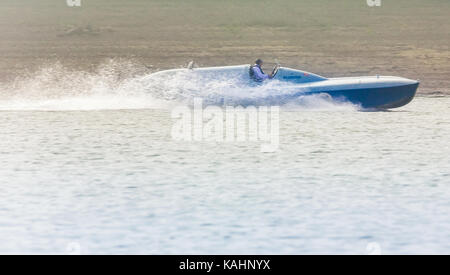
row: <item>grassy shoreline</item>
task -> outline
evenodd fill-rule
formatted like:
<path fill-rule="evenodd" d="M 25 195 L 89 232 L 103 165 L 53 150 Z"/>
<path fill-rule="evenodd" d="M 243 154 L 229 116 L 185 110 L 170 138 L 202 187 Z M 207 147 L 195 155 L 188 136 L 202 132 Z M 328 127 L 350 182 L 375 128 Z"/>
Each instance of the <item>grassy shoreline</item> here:
<path fill-rule="evenodd" d="M 450 94 L 450 18 L 450 2 L 441 0 L 420 1 L 416 0 L 383 1 L 380 8 L 369 8 L 364 0 L 332 1 L 324 0 L 312 1 L 290 0 L 276 1 L 254 0 L 241 1 L 199 0 L 131 0 L 127 1 L 111 0 L 82 1 L 82 7 L 68 7 L 65 0 L 58 1 L 4 0 L 0 5 L 0 31 L 2 38 L 0 44 L 0 82 L 10 81 L 25 72 L 35 70 L 44 64 L 59 62 L 68 68 L 91 71 L 110 58 L 120 58 L 158 69 L 164 69 L 182 66 L 193 59 L 202 66 L 229 65 L 250 63 L 258 56 L 270 62 L 276 59 L 286 66 L 300 68 L 330 77 L 365 75 L 395 75 L 421 80 L 420 94 L 437 93 Z"/>

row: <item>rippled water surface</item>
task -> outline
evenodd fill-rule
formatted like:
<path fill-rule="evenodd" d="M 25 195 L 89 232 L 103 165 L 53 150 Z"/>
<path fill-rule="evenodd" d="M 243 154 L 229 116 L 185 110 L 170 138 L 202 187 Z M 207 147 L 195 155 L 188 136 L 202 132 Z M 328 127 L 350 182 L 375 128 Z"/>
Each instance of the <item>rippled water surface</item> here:
<path fill-rule="evenodd" d="M 260 143 L 236 143 L 180 142 L 172 141 L 170 134 L 172 123 L 168 110 L 10 111 L 0 111 L 0 253 L 125 253 L 216 254 L 349 253 L 450 253 L 450 98 L 428 98 L 418 97 L 408 106 L 388 112 L 359 112 L 351 108 L 282 110 L 280 114 L 280 149 L 274 153 L 260 153 Z"/>

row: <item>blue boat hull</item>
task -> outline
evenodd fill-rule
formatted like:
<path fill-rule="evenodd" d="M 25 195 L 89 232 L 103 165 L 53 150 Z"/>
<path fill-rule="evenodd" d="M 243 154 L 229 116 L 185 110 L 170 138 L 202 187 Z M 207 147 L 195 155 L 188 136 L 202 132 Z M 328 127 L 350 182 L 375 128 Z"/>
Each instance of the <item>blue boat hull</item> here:
<path fill-rule="evenodd" d="M 393 87 L 369 88 L 328 91 L 324 89 L 318 89 L 315 91 L 303 91 L 281 96 L 273 96 L 256 99 L 251 99 L 241 98 L 241 99 L 222 97 L 216 98 L 210 98 L 206 100 L 208 104 L 219 105 L 240 105 L 245 107 L 252 105 L 283 105 L 300 101 L 305 97 L 319 95 L 328 95 L 331 100 L 338 102 L 349 102 L 364 109 L 389 109 L 401 107 L 411 102 L 415 96 L 419 83 L 412 84 Z"/>
<path fill-rule="evenodd" d="M 363 108 L 388 109 L 401 107 L 411 102 L 415 96 L 419 83 L 407 85 L 394 87 L 371 88 L 344 90 L 330 91 L 322 91 L 321 93 L 329 94 L 334 100 L 341 101 L 348 101 L 354 104 L 360 105 Z M 296 96 L 304 95 L 304 93 L 300 93 Z M 319 92 L 311 92 L 311 94 L 316 94 Z"/>

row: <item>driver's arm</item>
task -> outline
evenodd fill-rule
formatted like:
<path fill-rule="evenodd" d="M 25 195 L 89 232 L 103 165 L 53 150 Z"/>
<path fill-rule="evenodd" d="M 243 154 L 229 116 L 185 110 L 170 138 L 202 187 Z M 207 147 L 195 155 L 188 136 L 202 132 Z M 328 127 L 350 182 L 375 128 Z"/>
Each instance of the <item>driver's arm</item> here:
<path fill-rule="evenodd" d="M 256 68 L 253 68 L 254 73 L 257 79 L 261 80 L 261 81 L 266 79 L 271 78 L 271 75 L 267 75 L 263 73 L 262 72 L 260 69 L 255 67 Z"/>

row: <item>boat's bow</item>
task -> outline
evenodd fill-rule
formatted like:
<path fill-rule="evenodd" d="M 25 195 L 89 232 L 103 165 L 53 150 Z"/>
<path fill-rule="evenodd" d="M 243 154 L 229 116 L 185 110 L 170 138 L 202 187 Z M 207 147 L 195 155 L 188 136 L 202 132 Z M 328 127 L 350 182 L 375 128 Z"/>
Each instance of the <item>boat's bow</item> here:
<path fill-rule="evenodd" d="M 325 91 L 335 98 L 344 98 L 347 100 L 359 105 L 364 108 L 373 108 L 384 109 L 397 108 L 405 105 L 412 101 L 415 95 L 419 85 L 419 82 L 414 80 L 398 77 L 386 76 L 376 76 L 374 77 L 361 77 L 339 78 L 332 78 L 320 84 L 315 85 L 314 90 L 319 91 Z"/>

